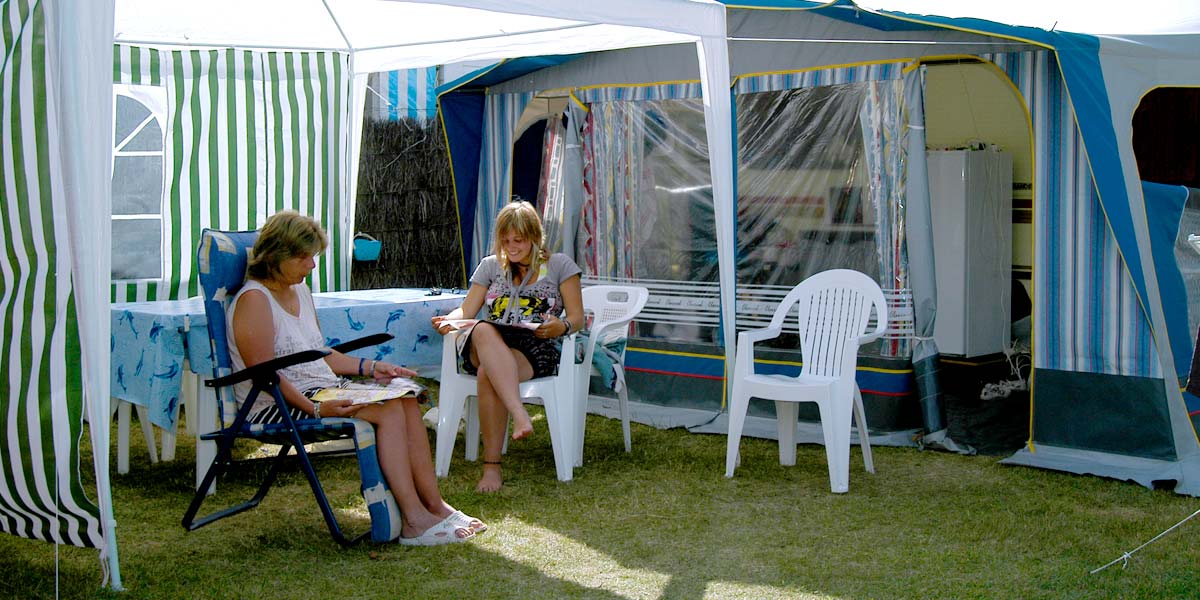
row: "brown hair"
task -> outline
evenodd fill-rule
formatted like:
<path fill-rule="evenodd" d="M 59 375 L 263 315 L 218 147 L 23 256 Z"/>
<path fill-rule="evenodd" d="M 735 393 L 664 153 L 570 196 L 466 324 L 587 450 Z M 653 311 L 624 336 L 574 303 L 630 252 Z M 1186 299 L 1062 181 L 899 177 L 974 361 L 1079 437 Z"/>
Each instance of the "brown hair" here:
<path fill-rule="evenodd" d="M 529 268 L 535 272 L 549 256 L 544 248 L 545 240 L 541 220 L 537 210 L 533 205 L 526 201 L 516 200 L 504 206 L 497 215 L 494 236 L 494 248 L 493 252 L 497 259 L 501 268 L 507 270 L 510 266 L 508 257 L 502 246 L 501 239 L 504 233 L 512 233 L 518 235 L 532 243 Z"/>
<path fill-rule="evenodd" d="M 311 218 L 292 210 L 286 210 L 273 214 L 261 228 L 248 261 L 248 274 L 255 279 L 263 280 L 273 278 L 278 272 L 279 265 L 284 261 L 293 258 L 314 256 L 324 251 L 328 244 L 327 237 L 321 225 Z"/>

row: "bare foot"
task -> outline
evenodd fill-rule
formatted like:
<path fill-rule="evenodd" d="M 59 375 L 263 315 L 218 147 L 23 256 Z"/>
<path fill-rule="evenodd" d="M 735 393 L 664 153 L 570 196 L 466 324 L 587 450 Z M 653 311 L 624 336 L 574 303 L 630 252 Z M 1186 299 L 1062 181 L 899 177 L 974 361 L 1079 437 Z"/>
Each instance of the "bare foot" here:
<path fill-rule="evenodd" d="M 487 493 L 495 492 L 500 489 L 503 483 L 500 466 L 500 462 L 494 462 L 484 461 L 483 470 L 483 474 L 476 487 L 476 492 Z"/>
<path fill-rule="evenodd" d="M 522 407 L 520 411 L 512 414 L 512 428 L 511 439 L 516 440 L 524 439 L 533 433 L 533 429 L 532 422 L 527 412 Z"/>

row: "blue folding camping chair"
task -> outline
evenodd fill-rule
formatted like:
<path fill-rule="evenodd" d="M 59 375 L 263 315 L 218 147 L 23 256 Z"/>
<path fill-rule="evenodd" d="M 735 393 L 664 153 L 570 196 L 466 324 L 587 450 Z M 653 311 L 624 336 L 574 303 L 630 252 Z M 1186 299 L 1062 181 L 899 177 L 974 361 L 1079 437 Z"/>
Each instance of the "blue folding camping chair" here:
<path fill-rule="evenodd" d="M 182 524 L 189 531 L 256 507 L 265 496 L 293 448 L 301 469 L 308 480 L 327 526 L 335 541 L 344 546 L 358 542 L 369 536 L 376 544 L 391 541 L 399 537 L 401 522 L 398 507 L 382 475 L 376 451 L 374 427 L 364 420 L 351 418 L 292 419 L 279 386 L 277 370 L 292 365 L 321 359 L 330 353 L 326 350 L 308 350 L 281 357 L 232 373 L 226 333 L 226 308 L 245 280 L 248 253 L 257 238 L 258 231 L 229 232 L 206 229 L 201 234 L 197 255 L 199 275 L 213 356 L 214 378 L 205 384 L 217 392 L 221 429 L 201 437 L 217 442 L 217 452 L 184 516 Z M 371 519 L 371 530 L 352 539 L 343 534 L 314 469 L 304 444 L 346 438 L 353 440 L 358 461 L 363 493 Z M 214 481 L 237 462 L 231 457 L 234 441 L 244 438 L 282 446 L 272 459 L 269 472 L 251 499 L 199 518 L 195 517 Z M 270 393 L 284 418 L 283 422 L 270 424 L 247 424 L 246 419 L 258 393 Z M 335 351 L 348 352 L 392 339 L 390 334 L 376 334 L 334 346 Z M 252 389 L 240 407 L 234 398 L 233 383 L 252 381 Z"/>

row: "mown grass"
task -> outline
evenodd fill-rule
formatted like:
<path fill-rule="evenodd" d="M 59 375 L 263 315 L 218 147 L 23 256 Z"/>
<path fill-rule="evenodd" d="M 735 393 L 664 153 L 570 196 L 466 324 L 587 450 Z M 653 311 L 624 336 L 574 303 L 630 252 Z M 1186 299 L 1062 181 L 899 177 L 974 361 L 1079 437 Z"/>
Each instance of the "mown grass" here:
<path fill-rule="evenodd" d="M 512 444 L 505 462 L 507 485 L 498 495 L 474 493 L 478 467 L 461 460 L 461 446 L 442 489 L 450 503 L 488 521 L 493 529 L 468 543 L 436 548 L 364 545 L 342 550 L 329 538 L 303 476 L 289 470 L 259 508 L 188 534 L 179 524 L 193 486 L 192 440 L 181 435 L 178 460 L 150 466 L 144 447 L 135 438 L 131 473 L 112 478 L 124 594 L 101 589 L 97 552 L 0 535 L 0 598 L 232 598 L 1191 598 L 1200 595 L 1198 522 L 1191 522 L 1135 555 L 1126 570 L 1117 565 L 1093 576 L 1088 573 L 1196 511 L 1197 500 L 1128 483 L 997 464 L 997 457 L 964 456 L 905 448 L 875 448 L 876 475 L 865 474 L 857 448 L 852 453 L 850 493 L 830 494 L 823 447 L 800 446 L 796 467 L 779 466 L 775 441 L 744 439 L 742 465 L 733 479 L 724 479 L 725 437 L 635 426 L 633 454 L 623 453 L 619 422 L 590 416 L 584 464 L 571 483 L 556 482 L 546 427 L 540 416 L 532 440 Z M 368 524 L 352 458 L 322 460 L 317 467 L 344 522 L 359 532 Z M 264 470 L 248 467 L 225 479 L 212 503 L 249 493 Z"/>

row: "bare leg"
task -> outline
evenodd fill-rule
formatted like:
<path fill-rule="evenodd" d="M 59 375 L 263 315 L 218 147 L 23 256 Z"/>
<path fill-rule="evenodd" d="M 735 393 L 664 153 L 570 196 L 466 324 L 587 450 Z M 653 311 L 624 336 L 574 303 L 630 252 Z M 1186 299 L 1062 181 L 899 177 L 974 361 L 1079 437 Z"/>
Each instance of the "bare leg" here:
<path fill-rule="evenodd" d="M 430 511 L 423 502 L 416 483 L 410 455 L 409 432 L 405 422 L 406 414 L 401 403 L 393 401 L 376 405 L 366 406 L 356 412 L 354 416 L 366 420 L 375 426 L 377 452 L 380 466 L 401 512 L 402 521 L 401 534 L 404 538 L 418 536 L 444 519 L 444 515 L 440 516 Z M 432 464 L 429 456 L 427 436 L 423 426 L 420 435 L 425 438 L 425 462 L 432 475 Z M 455 531 L 460 538 L 470 536 L 469 530 Z"/>
<path fill-rule="evenodd" d="M 479 396 L 482 405 L 484 394 L 482 390 L 485 377 L 493 394 L 501 402 L 513 419 L 513 429 L 512 436 L 513 440 L 525 438 L 532 433 L 532 422 L 519 396 L 519 383 L 532 377 L 532 369 L 525 357 L 507 346 L 497 330 L 487 323 L 479 323 L 474 328 L 471 335 L 471 361 L 478 367 L 480 391 Z"/>
<path fill-rule="evenodd" d="M 508 418 L 508 412 L 497 396 L 485 369 L 479 369 L 477 384 L 478 408 L 483 449 L 483 473 L 477 485 L 477 491 L 486 493 L 496 491 L 502 486 L 501 459 L 503 444 L 503 438 Z"/>
<path fill-rule="evenodd" d="M 445 518 L 456 510 L 446 503 L 440 493 L 435 474 L 427 430 L 421 418 L 421 412 L 415 397 L 387 402 L 384 406 L 403 413 L 408 443 L 408 457 L 416 491 L 423 505 L 435 516 Z"/>

